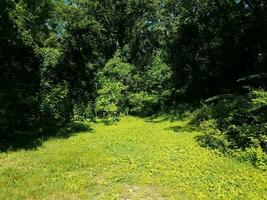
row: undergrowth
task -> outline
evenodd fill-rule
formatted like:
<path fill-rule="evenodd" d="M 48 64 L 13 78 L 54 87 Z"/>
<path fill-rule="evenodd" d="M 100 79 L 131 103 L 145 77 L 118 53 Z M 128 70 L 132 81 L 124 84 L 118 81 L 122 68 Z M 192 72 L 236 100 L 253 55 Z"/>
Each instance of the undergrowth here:
<path fill-rule="evenodd" d="M 222 95 L 211 98 L 205 101 L 199 109 L 195 112 L 194 117 L 191 123 L 202 127 L 205 131 L 205 135 L 198 138 L 198 140 L 202 145 L 210 148 L 219 150 L 221 152 L 232 155 L 240 160 L 250 161 L 253 165 L 266 170 L 267 168 L 267 95 L 266 91 L 257 89 L 259 90 L 251 90 L 247 95 Z"/>

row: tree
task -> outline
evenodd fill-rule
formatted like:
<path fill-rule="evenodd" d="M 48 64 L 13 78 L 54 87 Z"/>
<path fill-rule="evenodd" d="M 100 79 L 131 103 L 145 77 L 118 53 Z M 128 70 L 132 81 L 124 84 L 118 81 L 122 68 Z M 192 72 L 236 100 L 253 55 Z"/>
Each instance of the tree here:
<path fill-rule="evenodd" d="M 262 1 L 257 2 L 257 15 L 254 9 L 251 9 L 247 2 L 241 1 L 202 1 L 192 0 L 190 1 L 169 1 L 167 5 L 173 5 L 170 7 L 166 6 L 167 13 L 171 13 L 174 22 L 168 37 L 167 50 L 169 58 L 169 62 L 173 68 L 176 86 L 176 88 L 180 88 L 189 96 L 203 97 L 231 90 L 236 90 L 236 80 L 250 74 L 267 71 L 261 67 L 266 61 L 266 36 L 266 21 L 259 19 L 259 15 L 263 17 L 266 10 L 266 4 Z"/>

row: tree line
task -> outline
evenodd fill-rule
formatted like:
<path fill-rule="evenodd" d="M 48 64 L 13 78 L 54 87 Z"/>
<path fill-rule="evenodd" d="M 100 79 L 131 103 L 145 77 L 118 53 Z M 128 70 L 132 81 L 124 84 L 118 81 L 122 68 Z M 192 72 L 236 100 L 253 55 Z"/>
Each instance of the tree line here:
<path fill-rule="evenodd" d="M 147 115 L 172 107 L 182 102 L 192 102 L 222 94 L 247 94 L 249 87 L 266 89 L 267 53 L 267 1 L 261 0 L 104 0 L 1 0 L 0 9 L 0 138 L 11 138 L 18 134 L 26 132 L 41 132 L 45 127 L 60 126 L 72 120 L 86 120 L 98 117 L 112 120 L 122 114 Z"/>

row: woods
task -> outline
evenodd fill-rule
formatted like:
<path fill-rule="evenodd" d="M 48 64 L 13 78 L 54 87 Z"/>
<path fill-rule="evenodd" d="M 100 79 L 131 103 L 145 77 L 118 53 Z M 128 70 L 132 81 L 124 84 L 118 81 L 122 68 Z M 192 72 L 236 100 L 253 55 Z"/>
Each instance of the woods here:
<path fill-rule="evenodd" d="M 0 199 L 185 199 L 265 199 L 267 195 L 267 0 L 0 0 L 0 182 L 1 188 Z"/>
<path fill-rule="evenodd" d="M 149 116 L 161 112 L 175 110 L 183 103 L 197 108 L 194 121 L 199 125 L 203 122 L 212 122 L 212 127 L 219 131 L 210 133 L 202 140 L 214 147 L 214 141 L 229 149 L 240 149 L 255 148 L 267 153 L 267 94 L 266 90 L 267 70 L 267 2 L 262 0 L 229 0 L 225 1 L 197 0 L 184 1 L 162 0 L 104 0 L 42 0 L 38 1 L 28 0 L 0 0 L 0 67 L 1 71 L 0 84 L 0 143 L 10 143 L 16 138 L 28 133 L 40 135 L 49 128 L 62 126 L 71 121 L 90 121 L 100 117 L 113 122 L 123 115 Z"/>

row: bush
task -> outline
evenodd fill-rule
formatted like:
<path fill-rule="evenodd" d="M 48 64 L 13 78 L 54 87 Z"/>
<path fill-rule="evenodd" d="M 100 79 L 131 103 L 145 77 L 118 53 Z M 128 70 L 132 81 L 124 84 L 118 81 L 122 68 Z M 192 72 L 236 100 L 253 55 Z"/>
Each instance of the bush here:
<path fill-rule="evenodd" d="M 151 63 L 145 67 L 143 74 L 136 74 L 133 79 L 136 84 L 136 87 L 134 91 L 129 91 L 132 93 L 129 95 L 130 111 L 132 114 L 144 116 L 145 115 L 149 115 L 161 110 L 167 103 L 169 101 L 172 94 L 172 87 L 171 82 L 172 72 L 170 67 L 164 62 L 162 52 L 158 51 L 160 52 L 156 52 L 152 59 Z"/>
<path fill-rule="evenodd" d="M 257 152 L 261 150 L 263 154 L 267 154 L 267 92 L 263 90 L 257 90 L 253 89 L 246 95 L 225 95 L 218 97 L 214 97 L 206 101 L 202 107 L 198 111 L 194 120 L 196 122 L 200 125 L 208 121 L 212 120 L 216 125 L 211 128 L 212 132 L 207 131 L 205 136 L 201 140 L 201 144 L 206 143 L 206 146 L 210 146 L 214 148 L 223 149 L 227 151 L 241 151 L 245 154 L 248 154 L 247 158 L 250 158 L 252 163 L 258 163 L 251 154 L 256 155 L 255 153 L 251 153 L 252 150 Z M 242 157 L 246 157 L 243 154 Z"/>
<path fill-rule="evenodd" d="M 158 99 L 156 95 L 154 95 L 154 96 L 143 91 L 140 91 L 142 92 L 130 94 L 129 96 L 130 112 L 133 114 L 143 116 L 149 115 L 153 113 L 158 102 Z"/>
<path fill-rule="evenodd" d="M 98 96 L 96 102 L 96 112 L 98 117 L 107 118 L 116 118 L 123 110 L 119 107 L 124 103 L 121 101 L 124 101 L 124 97 L 122 93 L 126 88 L 124 87 L 122 83 L 118 82 L 108 82 L 110 83 L 106 83 L 102 84 L 102 88 L 98 90 Z"/>
<path fill-rule="evenodd" d="M 127 95 L 128 97 L 128 86 L 130 85 L 132 76 L 131 77 L 132 68 L 133 68 L 130 64 L 122 62 L 119 58 L 114 58 L 108 61 L 103 70 L 98 73 L 98 87 L 97 91 L 96 108 L 95 106 L 97 116 L 106 119 L 114 120 L 121 114 L 128 114 L 128 103 L 127 105 L 128 100 Z"/>
<path fill-rule="evenodd" d="M 117 81 L 122 83 L 125 85 L 131 84 L 133 66 L 131 64 L 123 62 L 120 58 L 116 57 L 114 58 L 109 60 L 104 67 L 102 71 L 100 71 L 98 75 L 100 79 L 99 78 L 100 83 L 110 80 Z"/>
<path fill-rule="evenodd" d="M 248 148 L 243 151 L 236 151 L 232 153 L 233 156 L 242 161 L 248 161 L 252 163 L 255 166 L 259 167 L 260 169 L 267 170 L 267 156 L 266 152 L 263 151 L 261 147 L 250 147 L 252 148 Z"/>
<path fill-rule="evenodd" d="M 150 64 L 144 68 L 144 72 L 139 72 L 131 65 L 122 61 L 120 58 L 116 57 L 108 61 L 102 70 L 98 74 L 98 80 L 96 104 L 96 112 L 98 117 L 107 118 L 116 118 L 120 115 L 129 113 L 137 115 L 148 115 L 163 108 L 172 95 L 171 82 L 171 75 L 172 77 L 171 69 L 168 65 L 164 63 L 161 52 L 156 52 Z"/>
<path fill-rule="evenodd" d="M 156 100 L 159 107 L 163 107 L 170 98 L 172 94 L 172 83 L 171 85 L 172 72 L 171 68 L 164 62 L 162 52 L 158 51 L 160 52 L 156 52 L 154 56 L 150 65 L 146 67 L 143 79 L 145 87 L 145 91 Z"/>
<path fill-rule="evenodd" d="M 61 125 L 71 120 L 71 119 L 73 115 L 73 107 L 71 99 L 69 94 L 69 90 L 67 84 L 65 83 L 61 83 L 63 84 L 54 85 L 46 84 L 43 89 L 41 93 L 41 104 L 40 108 L 42 121 L 44 124 L 53 125 Z"/>
<path fill-rule="evenodd" d="M 74 121 L 93 121 L 95 116 L 94 107 L 95 109 L 94 105 L 95 106 L 92 102 L 87 102 L 89 103 L 84 104 L 86 103 L 79 103 L 74 106 Z"/>
<path fill-rule="evenodd" d="M 229 147 L 229 143 L 225 137 L 225 135 L 219 130 L 217 128 L 216 120 L 212 119 L 211 120 L 207 120 L 202 122 L 200 126 L 205 132 L 205 134 L 204 136 L 200 136 L 198 137 L 198 141 L 202 146 L 207 147 L 213 149 L 218 149 L 223 152 L 227 152 L 227 148 Z"/>

